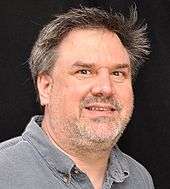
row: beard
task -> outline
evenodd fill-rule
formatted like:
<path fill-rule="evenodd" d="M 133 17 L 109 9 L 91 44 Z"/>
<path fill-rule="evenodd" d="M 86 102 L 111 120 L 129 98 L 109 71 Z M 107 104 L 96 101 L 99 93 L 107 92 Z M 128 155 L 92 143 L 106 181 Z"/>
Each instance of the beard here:
<path fill-rule="evenodd" d="M 79 120 L 75 119 L 66 123 L 65 124 L 65 128 L 69 137 L 71 140 L 72 147 L 76 148 L 79 151 L 93 152 L 104 151 L 109 149 L 115 145 L 123 133 L 129 121 L 131 116 L 129 116 L 125 118 L 120 120 L 109 119 L 106 117 L 101 117 L 94 120 L 85 120 L 87 119 Z"/>
<path fill-rule="evenodd" d="M 116 100 L 96 97 L 87 98 L 82 100 L 80 107 L 80 114 L 78 118 L 71 116 L 66 117 L 66 116 L 62 119 L 57 118 L 57 125 L 60 125 L 60 130 L 57 126 L 56 131 L 56 137 L 59 132 L 63 135 L 62 145 L 60 139 L 60 145 L 67 149 L 76 153 L 82 154 L 86 152 L 91 152 L 95 153 L 108 150 L 115 145 L 121 136 L 127 125 L 131 117 L 133 110 L 133 100 L 128 107 L 124 107 L 119 103 Z M 102 116 L 91 119 L 81 116 L 83 109 L 86 105 L 92 103 L 96 102 L 102 102 L 112 104 L 115 110 L 115 115 L 111 116 L 113 117 Z"/>

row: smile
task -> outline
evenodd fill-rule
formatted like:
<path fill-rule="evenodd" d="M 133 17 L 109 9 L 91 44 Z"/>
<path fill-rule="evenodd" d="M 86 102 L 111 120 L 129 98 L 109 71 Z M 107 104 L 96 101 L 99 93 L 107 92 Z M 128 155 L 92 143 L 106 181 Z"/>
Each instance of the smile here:
<path fill-rule="evenodd" d="M 116 110 L 113 106 L 104 104 L 90 104 L 92 105 L 85 106 L 85 112 L 83 113 L 87 114 L 85 115 L 92 118 L 97 117 L 104 116 L 108 117 L 113 116 Z"/>
<path fill-rule="evenodd" d="M 110 107 L 94 106 L 90 106 L 85 108 L 91 111 L 114 111 L 114 108 Z"/>

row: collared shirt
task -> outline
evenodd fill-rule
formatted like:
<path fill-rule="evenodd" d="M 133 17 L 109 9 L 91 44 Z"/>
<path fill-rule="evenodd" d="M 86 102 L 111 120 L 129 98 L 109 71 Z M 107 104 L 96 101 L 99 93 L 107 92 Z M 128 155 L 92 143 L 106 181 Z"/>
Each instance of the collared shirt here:
<path fill-rule="evenodd" d="M 40 126 L 42 118 L 41 116 L 34 116 L 21 136 L 2 143 L 0 146 L 0 188 L 7 189 L 69 189 L 93 189 L 92 184 L 86 174 L 81 171 L 71 159 L 52 144 Z M 111 153 L 107 171 L 105 181 L 103 185 L 103 189 L 154 189 L 152 179 L 150 175 L 144 167 L 133 159 L 120 151 L 120 149 L 115 145 Z"/>

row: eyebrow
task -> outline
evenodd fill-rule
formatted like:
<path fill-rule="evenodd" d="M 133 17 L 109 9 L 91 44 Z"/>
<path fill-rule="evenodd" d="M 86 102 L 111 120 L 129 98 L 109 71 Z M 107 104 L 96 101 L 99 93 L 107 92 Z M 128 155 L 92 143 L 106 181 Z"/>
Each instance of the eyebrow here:
<path fill-rule="evenodd" d="M 75 67 L 82 67 L 91 68 L 95 67 L 95 64 L 91 63 L 84 63 L 80 61 L 76 62 L 72 65 L 73 69 Z"/>
<path fill-rule="evenodd" d="M 85 68 L 95 68 L 96 66 L 96 64 L 92 63 L 86 63 L 79 61 L 75 62 L 72 66 L 72 68 L 76 67 Z M 123 64 L 117 64 L 114 66 L 112 66 L 116 69 L 126 68 L 130 69 L 130 64 L 126 63 L 121 63 Z"/>

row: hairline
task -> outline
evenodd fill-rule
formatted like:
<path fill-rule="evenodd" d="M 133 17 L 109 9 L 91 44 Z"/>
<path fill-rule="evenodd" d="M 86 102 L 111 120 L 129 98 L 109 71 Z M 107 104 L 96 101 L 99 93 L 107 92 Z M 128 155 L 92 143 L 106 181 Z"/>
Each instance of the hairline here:
<path fill-rule="evenodd" d="M 69 31 L 65 32 L 64 36 L 61 39 L 59 43 L 50 50 L 50 51 L 54 52 L 53 53 L 51 61 L 52 65 L 50 70 L 47 71 L 47 70 L 43 72 L 39 72 L 37 75 L 37 79 L 40 74 L 46 73 L 50 74 L 53 70 L 56 64 L 57 64 L 57 60 L 60 55 L 59 51 L 60 47 L 65 40 L 72 32 L 79 31 L 84 31 L 88 30 L 91 31 L 89 30 L 108 32 L 112 33 L 112 34 L 117 36 L 120 41 L 122 45 L 126 51 L 128 55 L 130 61 L 130 65 L 131 71 L 133 71 L 132 68 L 132 63 L 133 65 L 131 58 L 130 53 L 129 53 L 127 48 L 124 45 L 121 39 L 118 35 L 117 33 L 110 29 L 106 27 L 102 26 L 90 26 L 86 25 L 88 26 L 77 27 L 71 28 Z M 132 72 L 131 73 L 132 75 Z"/>

